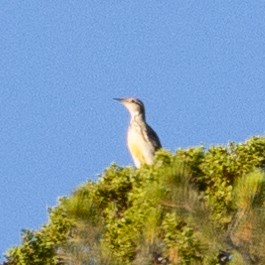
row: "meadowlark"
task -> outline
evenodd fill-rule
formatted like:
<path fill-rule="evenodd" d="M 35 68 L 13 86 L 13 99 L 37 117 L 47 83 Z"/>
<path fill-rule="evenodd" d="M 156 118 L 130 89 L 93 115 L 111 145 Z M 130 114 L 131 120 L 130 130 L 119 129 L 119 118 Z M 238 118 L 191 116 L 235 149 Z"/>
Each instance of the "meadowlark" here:
<path fill-rule="evenodd" d="M 157 150 L 162 147 L 159 138 L 154 130 L 147 124 L 145 116 L 145 110 L 143 102 L 141 100 L 134 98 L 113 98 L 122 103 L 126 107 L 130 114 L 130 122 L 127 133 L 127 145 L 130 152 L 133 160 L 136 167 L 139 168 L 144 164 L 149 164 L 147 165 L 153 164 L 154 160 L 154 155 Z"/>

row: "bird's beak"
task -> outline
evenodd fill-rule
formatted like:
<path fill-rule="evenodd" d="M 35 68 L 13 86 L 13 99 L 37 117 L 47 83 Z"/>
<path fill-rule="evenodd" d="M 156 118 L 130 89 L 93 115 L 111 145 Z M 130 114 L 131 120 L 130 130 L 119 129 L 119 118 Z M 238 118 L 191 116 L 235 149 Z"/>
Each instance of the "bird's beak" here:
<path fill-rule="evenodd" d="M 112 98 L 115 100 L 121 102 L 123 102 L 124 99 L 122 98 Z"/>

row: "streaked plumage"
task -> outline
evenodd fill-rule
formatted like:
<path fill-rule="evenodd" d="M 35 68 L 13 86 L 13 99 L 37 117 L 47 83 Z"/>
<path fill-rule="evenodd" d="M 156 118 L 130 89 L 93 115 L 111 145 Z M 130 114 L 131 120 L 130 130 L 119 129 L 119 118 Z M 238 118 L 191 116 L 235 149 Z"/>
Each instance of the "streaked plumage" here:
<path fill-rule="evenodd" d="M 144 164 L 153 164 L 154 160 L 153 158 L 155 153 L 161 146 L 160 140 L 154 130 L 146 123 L 145 116 L 145 110 L 143 102 L 141 100 L 134 98 L 114 98 L 119 101 L 126 107 L 129 112 L 131 117 L 130 122 L 128 129 L 127 136 L 127 143 L 129 150 L 131 154 L 136 167 L 138 168 Z"/>

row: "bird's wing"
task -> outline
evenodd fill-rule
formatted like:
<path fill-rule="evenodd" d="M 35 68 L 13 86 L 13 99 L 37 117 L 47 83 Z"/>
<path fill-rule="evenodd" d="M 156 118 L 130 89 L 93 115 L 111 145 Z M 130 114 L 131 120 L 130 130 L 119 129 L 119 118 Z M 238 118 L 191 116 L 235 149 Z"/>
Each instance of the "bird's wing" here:
<path fill-rule="evenodd" d="M 161 143 L 158 136 L 154 130 L 148 125 L 146 127 L 145 136 L 148 140 L 149 141 L 151 142 L 155 149 L 156 150 L 157 150 L 162 147 Z"/>

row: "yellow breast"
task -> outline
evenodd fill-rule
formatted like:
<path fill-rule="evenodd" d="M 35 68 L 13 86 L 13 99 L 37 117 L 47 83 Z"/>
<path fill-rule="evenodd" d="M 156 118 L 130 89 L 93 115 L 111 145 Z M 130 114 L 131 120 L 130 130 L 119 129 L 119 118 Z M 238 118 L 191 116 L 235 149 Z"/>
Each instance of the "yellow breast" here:
<path fill-rule="evenodd" d="M 139 145 L 138 145 L 134 143 L 130 143 L 132 144 L 128 144 L 128 146 L 132 156 L 133 156 L 133 159 L 137 159 L 140 163 L 140 164 L 144 164 L 146 163 L 145 158 L 143 154 L 142 150 Z"/>

